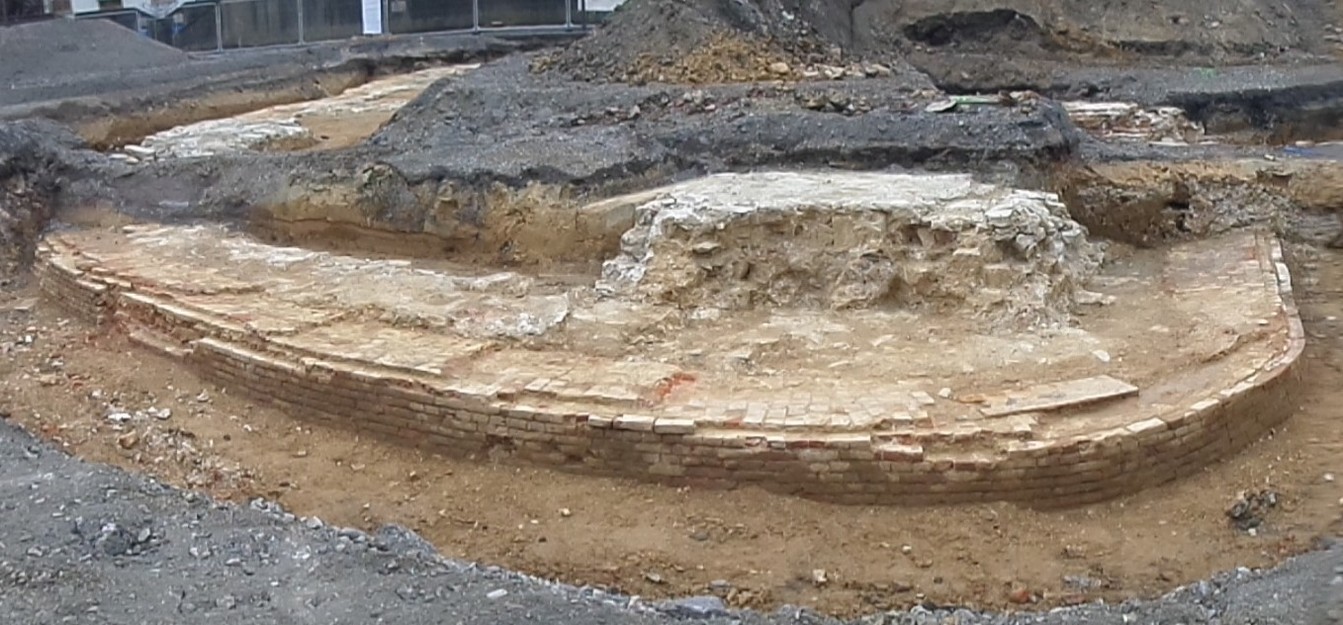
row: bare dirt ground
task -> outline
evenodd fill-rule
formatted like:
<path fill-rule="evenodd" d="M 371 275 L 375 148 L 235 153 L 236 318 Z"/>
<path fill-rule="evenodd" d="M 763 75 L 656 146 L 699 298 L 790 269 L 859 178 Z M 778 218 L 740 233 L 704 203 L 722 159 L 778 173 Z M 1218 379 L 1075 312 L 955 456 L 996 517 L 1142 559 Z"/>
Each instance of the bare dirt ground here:
<path fill-rule="evenodd" d="M 1109 503 L 1050 513 L 1003 505 L 912 509 L 841 507 L 746 490 L 717 492 L 664 488 L 491 463 L 484 458 L 458 459 L 427 455 L 332 429 L 310 426 L 202 383 L 172 362 L 149 356 L 122 338 L 65 318 L 28 288 L 6 293 L 0 301 L 1 399 L 12 419 L 82 457 L 141 471 L 227 499 L 272 498 L 299 513 L 363 529 L 396 522 L 417 530 L 447 555 L 468 558 L 577 584 L 603 585 L 649 598 L 718 592 L 734 606 L 762 608 L 795 603 L 847 617 L 922 601 L 1002 609 L 1038 597 L 1043 606 L 1154 595 L 1225 569 L 1266 566 L 1313 546 L 1317 537 L 1332 532 L 1343 497 L 1343 485 L 1337 481 L 1343 426 L 1335 413 L 1342 387 L 1343 254 L 1298 252 L 1298 293 L 1311 343 L 1306 355 L 1300 411 L 1275 436 L 1189 480 Z M 1225 513 L 1241 491 L 1267 488 L 1282 499 L 1252 535 L 1231 526 Z"/>

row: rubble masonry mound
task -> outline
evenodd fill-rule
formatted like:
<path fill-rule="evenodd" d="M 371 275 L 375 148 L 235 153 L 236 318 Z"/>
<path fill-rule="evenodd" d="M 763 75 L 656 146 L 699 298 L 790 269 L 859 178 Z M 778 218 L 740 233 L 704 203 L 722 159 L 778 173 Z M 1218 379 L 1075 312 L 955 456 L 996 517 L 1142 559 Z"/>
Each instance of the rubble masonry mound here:
<path fill-rule="evenodd" d="M 708 176 L 637 196 L 633 227 L 622 238 L 621 255 L 603 265 L 603 287 L 613 292 L 682 306 L 711 302 L 728 309 L 764 307 L 822 307 L 846 309 L 880 306 L 944 310 L 1016 320 L 1053 321 L 1066 319 L 1082 285 L 1101 264 L 1102 246 L 1088 241 L 1085 228 L 1068 217 L 1067 209 L 1053 194 L 985 185 L 966 175 L 923 175 L 773 172 Z"/>

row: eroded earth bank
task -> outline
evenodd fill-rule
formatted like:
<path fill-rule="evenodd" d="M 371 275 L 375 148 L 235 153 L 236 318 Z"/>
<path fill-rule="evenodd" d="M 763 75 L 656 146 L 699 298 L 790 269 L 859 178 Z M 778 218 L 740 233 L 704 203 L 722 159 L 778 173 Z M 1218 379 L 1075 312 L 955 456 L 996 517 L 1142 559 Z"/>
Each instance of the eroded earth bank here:
<path fill-rule="evenodd" d="M 453 36 L 379 39 L 193 57 L 93 24 L 32 25 L 0 30 L 0 51 L 27 62 L 0 68 L 0 236 L 3 254 L 0 612 L 9 622 L 646 622 L 692 618 L 721 622 L 1008 623 L 1327 623 L 1337 558 L 1331 547 L 1343 496 L 1338 445 L 1343 262 L 1337 251 L 1343 173 L 1334 144 L 1343 79 L 1335 58 L 1337 7 L 1327 2 L 1183 2 L 1163 7 L 1018 1 L 812 3 L 632 0 L 598 31 L 576 41 L 509 41 Z M 79 45 L 103 51 L 98 66 L 67 67 Z"/>

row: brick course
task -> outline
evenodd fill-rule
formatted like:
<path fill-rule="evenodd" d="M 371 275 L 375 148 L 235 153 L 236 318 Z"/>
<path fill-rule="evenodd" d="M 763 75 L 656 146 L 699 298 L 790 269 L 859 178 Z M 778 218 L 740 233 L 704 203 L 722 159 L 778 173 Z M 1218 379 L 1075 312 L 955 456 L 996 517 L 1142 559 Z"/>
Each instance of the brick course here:
<path fill-rule="evenodd" d="M 38 270 L 44 294 L 83 320 L 122 327 L 140 344 L 186 361 L 203 377 L 282 408 L 299 417 L 349 427 L 408 444 L 460 454 L 505 449 L 519 460 L 585 473 L 711 488 L 755 486 L 783 493 L 848 504 L 878 505 L 968 503 L 1003 500 L 1044 507 L 1065 506 L 1109 499 L 1191 474 L 1255 441 L 1294 411 L 1289 395 L 1304 338 L 1279 245 L 1267 239 L 1265 275 L 1278 293 L 1285 341 L 1246 378 L 1211 396 L 1135 417 L 1126 425 L 1057 440 L 998 439 L 993 447 L 958 447 L 956 441 L 908 440 L 878 432 L 794 432 L 703 427 L 693 419 L 642 413 L 629 408 L 629 402 L 584 406 L 566 404 L 562 397 L 534 392 L 513 401 L 485 385 L 286 347 L 241 327 L 111 276 L 78 268 L 50 244 L 40 249 Z"/>

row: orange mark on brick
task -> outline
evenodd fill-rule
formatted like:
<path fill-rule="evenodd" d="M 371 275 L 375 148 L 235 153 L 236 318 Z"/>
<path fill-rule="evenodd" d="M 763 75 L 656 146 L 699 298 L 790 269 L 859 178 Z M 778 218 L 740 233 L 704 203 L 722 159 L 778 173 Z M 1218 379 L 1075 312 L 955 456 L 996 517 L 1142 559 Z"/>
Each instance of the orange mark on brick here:
<path fill-rule="evenodd" d="M 653 391 L 653 402 L 658 403 L 664 401 L 676 390 L 687 387 L 693 384 L 697 379 L 695 375 L 683 372 L 676 372 L 670 376 L 659 380 L 654 386 Z"/>

